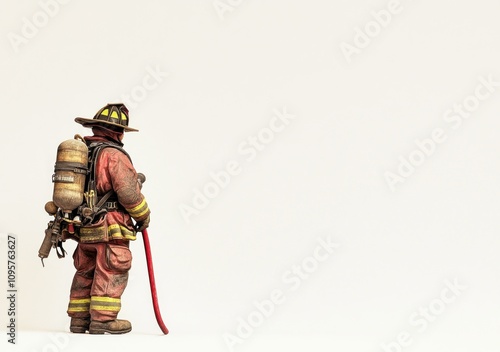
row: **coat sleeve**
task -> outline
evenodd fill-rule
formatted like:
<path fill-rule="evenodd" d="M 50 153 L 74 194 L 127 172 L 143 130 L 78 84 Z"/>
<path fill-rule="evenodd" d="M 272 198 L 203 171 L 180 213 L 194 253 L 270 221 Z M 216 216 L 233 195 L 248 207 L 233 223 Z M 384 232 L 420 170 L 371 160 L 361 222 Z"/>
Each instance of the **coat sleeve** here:
<path fill-rule="evenodd" d="M 128 157 L 123 153 L 115 149 L 108 148 L 106 149 L 108 160 L 108 178 L 114 191 L 117 195 L 119 202 L 136 222 L 141 222 L 148 218 L 150 214 L 150 210 L 144 196 L 141 192 L 136 171 Z"/>

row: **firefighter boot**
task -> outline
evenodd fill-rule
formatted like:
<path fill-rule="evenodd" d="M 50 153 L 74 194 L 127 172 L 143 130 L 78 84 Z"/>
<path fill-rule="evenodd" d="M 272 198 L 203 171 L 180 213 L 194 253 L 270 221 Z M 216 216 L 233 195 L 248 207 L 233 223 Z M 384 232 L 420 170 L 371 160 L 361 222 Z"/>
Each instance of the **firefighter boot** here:
<path fill-rule="evenodd" d="M 89 330 L 90 320 L 90 318 L 78 318 L 72 317 L 71 320 L 70 327 L 70 331 L 73 333 L 84 333 Z"/>
<path fill-rule="evenodd" d="M 89 329 L 89 334 L 102 334 L 106 333 L 113 334 L 122 334 L 127 333 L 131 331 L 132 327 L 130 322 L 126 320 L 115 319 L 115 320 L 104 322 L 95 321 L 91 321 Z"/>

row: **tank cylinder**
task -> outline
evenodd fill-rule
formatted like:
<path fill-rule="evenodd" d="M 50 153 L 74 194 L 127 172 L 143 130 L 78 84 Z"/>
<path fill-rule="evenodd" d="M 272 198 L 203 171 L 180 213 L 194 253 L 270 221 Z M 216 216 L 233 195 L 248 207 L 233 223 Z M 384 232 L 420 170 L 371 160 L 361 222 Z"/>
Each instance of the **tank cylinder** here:
<path fill-rule="evenodd" d="M 56 161 L 54 169 L 54 174 L 52 180 L 54 184 L 53 195 L 53 202 L 65 213 L 69 213 L 82 204 L 83 200 L 88 161 L 88 149 L 85 143 L 77 139 L 71 139 L 63 142 L 58 146 Z"/>

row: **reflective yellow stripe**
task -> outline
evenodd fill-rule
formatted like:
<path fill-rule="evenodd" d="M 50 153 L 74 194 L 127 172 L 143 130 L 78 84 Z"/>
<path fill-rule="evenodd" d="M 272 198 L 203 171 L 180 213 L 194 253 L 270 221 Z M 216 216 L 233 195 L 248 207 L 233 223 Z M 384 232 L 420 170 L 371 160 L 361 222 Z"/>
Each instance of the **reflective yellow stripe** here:
<path fill-rule="evenodd" d="M 130 213 L 131 216 L 135 218 L 139 218 L 148 212 L 149 212 L 149 208 L 147 207 L 145 207 L 147 208 L 142 211 L 137 213 Z"/>
<path fill-rule="evenodd" d="M 131 230 L 124 226 L 117 224 L 113 224 L 109 226 L 108 225 L 108 230 L 109 236 L 113 238 L 114 239 L 122 239 L 124 238 L 130 240 L 136 240 L 136 236 L 134 231 Z"/>
<path fill-rule="evenodd" d="M 121 307 L 121 299 L 117 298 L 106 297 L 98 296 L 93 296 L 91 299 L 90 310 L 112 311 L 116 312 L 120 311 Z"/>
<path fill-rule="evenodd" d="M 147 203 L 145 199 L 143 199 L 143 201 L 138 205 L 132 208 L 128 208 L 126 209 L 129 214 L 135 219 L 141 218 L 143 216 L 149 212 L 149 208 Z"/>
<path fill-rule="evenodd" d="M 110 115 L 109 114 L 109 110 L 107 109 L 103 110 L 101 113 L 101 115 L 106 116 Z"/>
<path fill-rule="evenodd" d="M 132 231 L 125 227 L 121 226 L 120 225 L 121 235 L 127 239 L 131 240 L 135 240 L 136 238 L 135 232 Z"/>
<path fill-rule="evenodd" d="M 68 307 L 68 312 L 85 312 L 89 311 L 90 307 L 91 300 L 90 298 L 87 298 L 83 299 L 70 299 L 70 301 Z"/>
<path fill-rule="evenodd" d="M 133 240 L 132 241 L 136 240 L 136 235 L 130 234 L 126 234 L 124 237 L 129 240 Z"/>
<path fill-rule="evenodd" d="M 94 301 L 101 302 L 105 302 L 120 303 L 122 299 L 118 298 L 105 297 L 99 296 L 93 296 L 91 299 L 93 303 Z"/>
<path fill-rule="evenodd" d="M 70 304 L 75 304 L 86 303 L 90 303 L 91 301 L 91 299 L 90 298 L 87 298 L 83 299 L 72 299 L 70 300 Z"/>
<path fill-rule="evenodd" d="M 119 224 L 113 224 L 108 226 L 108 231 L 111 235 L 112 232 L 118 232 L 120 231 L 120 227 Z"/>
<path fill-rule="evenodd" d="M 89 311 L 90 307 L 90 306 L 86 307 L 70 307 L 68 308 L 68 312 L 85 312 Z"/>
<path fill-rule="evenodd" d="M 117 312 L 120 311 L 120 307 L 106 306 L 99 306 L 93 305 L 92 304 L 91 309 L 95 310 L 106 311 L 113 311 Z"/>
<path fill-rule="evenodd" d="M 116 111 L 112 111 L 111 116 L 109 117 L 117 119 L 119 118 L 117 113 Z"/>
<path fill-rule="evenodd" d="M 146 205 L 146 199 L 144 198 L 138 205 L 132 208 L 128 208 L 126 209 L 129 213 L 133 213 L 139 211 L 140 209 Z"/>

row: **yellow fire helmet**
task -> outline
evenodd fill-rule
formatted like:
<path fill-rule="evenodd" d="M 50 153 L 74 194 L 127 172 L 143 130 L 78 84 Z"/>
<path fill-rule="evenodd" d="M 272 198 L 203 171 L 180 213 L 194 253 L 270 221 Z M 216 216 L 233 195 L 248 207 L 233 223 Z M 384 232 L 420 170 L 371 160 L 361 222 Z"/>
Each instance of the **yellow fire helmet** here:
<path fill-rule="evenodd" d="M 110 127 L 114 127 L 123 128 L 124 132 L 139 131 L 135 129 L 128 126 L 129 120 L 128 110 L 124 104 L 120 103 L 114 104 L 108 104 L 99 110 L 92 119 L 80 117 L 75 118 L 75 121 L 85 127 L 92 127 L 98 125 L 102 125 Z"/>

